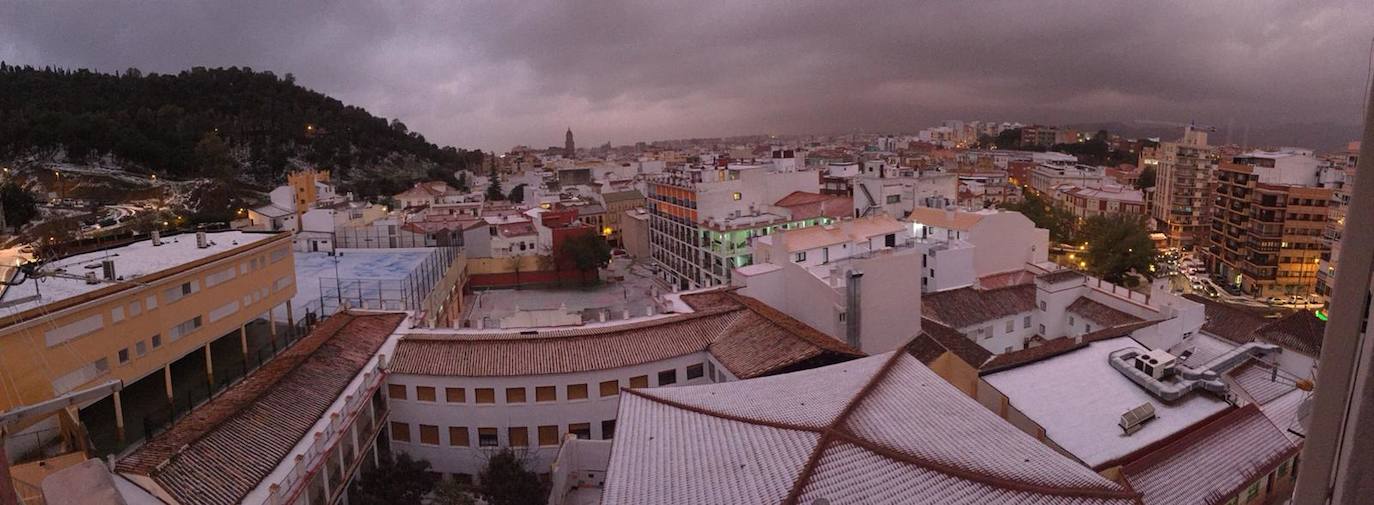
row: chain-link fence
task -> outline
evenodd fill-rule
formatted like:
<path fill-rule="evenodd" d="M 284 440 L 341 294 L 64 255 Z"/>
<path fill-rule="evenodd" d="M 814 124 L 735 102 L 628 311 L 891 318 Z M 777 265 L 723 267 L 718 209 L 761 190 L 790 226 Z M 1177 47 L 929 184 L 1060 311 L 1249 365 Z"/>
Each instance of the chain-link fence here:
<path fill-rule="evenodd" d="M 437 247 L 432 249 L 431 254 L 414 267 L 406 277 L 398 279 L 370 279 L 327 277 L 320 278 L 320 316 L 328 317 L 344 307 L 377 310 L 421 310 L 425 298 L 443 277 L 446 270 L 461 253 L 461 247 Z"/>

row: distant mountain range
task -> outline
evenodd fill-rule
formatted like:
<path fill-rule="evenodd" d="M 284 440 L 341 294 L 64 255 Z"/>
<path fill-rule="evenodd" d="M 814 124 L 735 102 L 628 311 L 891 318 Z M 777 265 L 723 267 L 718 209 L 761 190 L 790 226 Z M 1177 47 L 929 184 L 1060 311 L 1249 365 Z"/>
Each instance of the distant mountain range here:
<path fill-rule="evenodd" d="M 1343 151 L 1350 141 L 1359 140 L 1362 127 L 1358 124 L 1341 124 L 1329 122 L 1308 123 L 1292 123 L 1273 125 L 1251 125 L 1248 132 L 1243 124 L 1234 126 L 1229 133 L 1230 143 L 1241 144 L 1258 147 L 1274 147 L 1285 146 L 1309 148 L 1321 152 Z M 1182 127 L 1157 124 L 1153 122 L 1139 121 L 1135 122 L 1103 122 L 1072 124 L 1065 127 L 1083 131 L 1095 131 L 1104 129 L 1131 138 L 1155 137 L 1168 142 L 1182 137 Z M 1209 143 L 1216 145 L 1227 143 L 1228 133 L 1225 125 L 1211 125 L 1216 127 L 1216 131 L 1209 134 Z"/>

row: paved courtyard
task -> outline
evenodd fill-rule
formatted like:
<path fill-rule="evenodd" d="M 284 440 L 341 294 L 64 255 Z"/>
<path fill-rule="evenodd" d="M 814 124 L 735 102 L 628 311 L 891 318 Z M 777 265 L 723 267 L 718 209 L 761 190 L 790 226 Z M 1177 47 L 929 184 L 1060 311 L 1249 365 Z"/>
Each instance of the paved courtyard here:
<path fill-rule="evenodd" d="M 631 317 L 642 317 L 653 304 L 654 282 L 647 265 L 633 262 L 627 258 L 616 257 L 602 274 L 602 279 L 609 279 L 596 286 L 584 287 L 509 289 L 478 291 L 467 299 L 464 318 L 472 328 L 495 328 L 500 326 L 500 320 L 519 311 L 565 309 L 569 313 L 580 313 L 584 322 L 599 322 L 600 313 L 609 312 L 608 320 L 623 319 L 627 309 Z"/>

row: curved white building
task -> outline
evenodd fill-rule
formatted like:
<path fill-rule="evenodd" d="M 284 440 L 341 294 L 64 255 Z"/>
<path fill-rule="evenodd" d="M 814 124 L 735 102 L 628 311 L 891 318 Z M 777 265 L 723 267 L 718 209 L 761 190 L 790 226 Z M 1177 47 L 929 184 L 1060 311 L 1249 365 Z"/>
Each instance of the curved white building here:
<path fill-rule="evenodd" d="M 590 328 L 543 330 L 501 334 L 457 331 L 406 334 L 398 343 L 390 367 L 387 391 L 391 404 L 390 435 L 394 449 L 431 462 L 433 470 L 468 480 L 478 473 L 490 452 L 506 446 L 526 451 L 535 472 L 546 473 L 565 434 L 591 439 L 613 438 L 621 389 L 722 382 L 772 375 L 840 362 L 861 356 L 860 352 L 753 299 L 727 290 L 681 296 L 695 312 L 650 318 L 624 324 Z"/>

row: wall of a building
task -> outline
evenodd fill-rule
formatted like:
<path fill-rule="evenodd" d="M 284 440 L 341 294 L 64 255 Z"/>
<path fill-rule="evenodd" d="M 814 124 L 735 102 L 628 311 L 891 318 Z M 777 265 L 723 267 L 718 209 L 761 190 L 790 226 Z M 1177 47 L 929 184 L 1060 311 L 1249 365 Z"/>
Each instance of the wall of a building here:
<path fill-rule="evenodd" d="M 632 378 L 644 377 L 649 387 L 660 387 L 658 373 L 675 369 L 677 376 L 676 386 L 711 383 L 711 372 L 718 366 L 704 351 L 665 360 L 614 369 L 551 375 L 506 377 L 461 377 L 394 374 L 389 377 L 389 386 L 405 387 L 405 399 L 390 396 L 391 422 L 409 425 L 410 442 L 392 439 L 394 450 L 430 461 L 433 471 L 451 474 L 466 474 L 475 477 L 485 463 L 488 453 L 498 447 L 479 447 L 478 436 L 480 428 L 496 428 L 499 447 L 510 447 L 510 427 L 526 427 L 530 446 L 525 448 L 531 458 L 531 469 L 538 473 L 547 473 L 563 436 L 568 433 L 570 424 L 589 423 L 592 439 L 608 438 L 602 431 L 602 422 L 616 420 L 620 391 L 610 396 L 600 396 L 600 384 L 605 381 L 616 381 L 618 387 L 630 387 Z M 540 426 L 557 426 L 559 438 L 551 445 L 539 445 L 538 430 Z M 420 443 L 420 425 L 437 426 L 439 435 L 438 444 Z M 466 427 L 469 446 L 454 446 L 449 427 Z M 556 401 L 536 402 L 536 387 L 555 386 Z M 567 385 L 587 385 L 588 399 L 569 400 Z M 493 391 L 495 404 L 476 404 L 476 390 L 487 387 Z M 417 401 L 417 386 L 434 387 L 435 402 Z M 507 388 L 523 388 L 526 400 L 522 403 L 507 403 Z M 446 388 L 464 389 L 465 402 L 447 403 Z M 702 377 L 687 380 L 687 367 L 701 364 L 703 371 Z"/>
<path fill-rule="evenodd" d="M 290 234 L 279 234 L 269 239 L 245 245 L 176 268 L 139 278 L 143 285 L 119 284 L 56 303 L 67 308 L 41 307 L 12 317 L 0 331 L 0 367 L 5 370 L 10 383 L 0 390 L 0 411 L 53 398 L 57 394 L 113 379 L 129 383 L 155 372 L 189 353 L 201 351 L 210 341 L 231 332 L 274 307 L 287 302 L 295 295 L 294 268 Z M 45 345 L 44 333 L 88 321 L 99 321 L 95 328 L 86 334 L 52 346 Z M 163 292 L 187 282 L 198 283 L 199 291 L 171 302 Z M 171 328 L 200 315 L 203 326 L 175 340 Z M 206 283 L 207 275 L 233 270 L 233 278 L 211 286 Z M 214 321 L 210 315 L 232 304 L 236 309 Z M 105 371 L 89 375 L 92 365 L 102 359 L 106 365 Z M 146 353 L 140 356 L 134 350 L 138 342 L 145 342 Z M 153 335 L 160 335 L 161 346 L 153 347 L 149 341 Z M 119 351 L 128 350 L 129 361 L 120 363 Z M 262 266 L 253 269 L 251 260 L 260 260 Z M 130 307 L 140 305 L 136 315 Z"/>
<path fill-rule="evenodd" d="M 1012 212 L 1001 212 L 986 215 L 973 227 L 966 240 L 974 246 L 974 266 L 977 277 L 982 277 L 1007 272 L 1023 270 L 1028 263 L 1033 264 L 1042 263 L 1048 260 L 1048 230 L 1035 227 L 1034 223 L 1023 215 Z"/>

